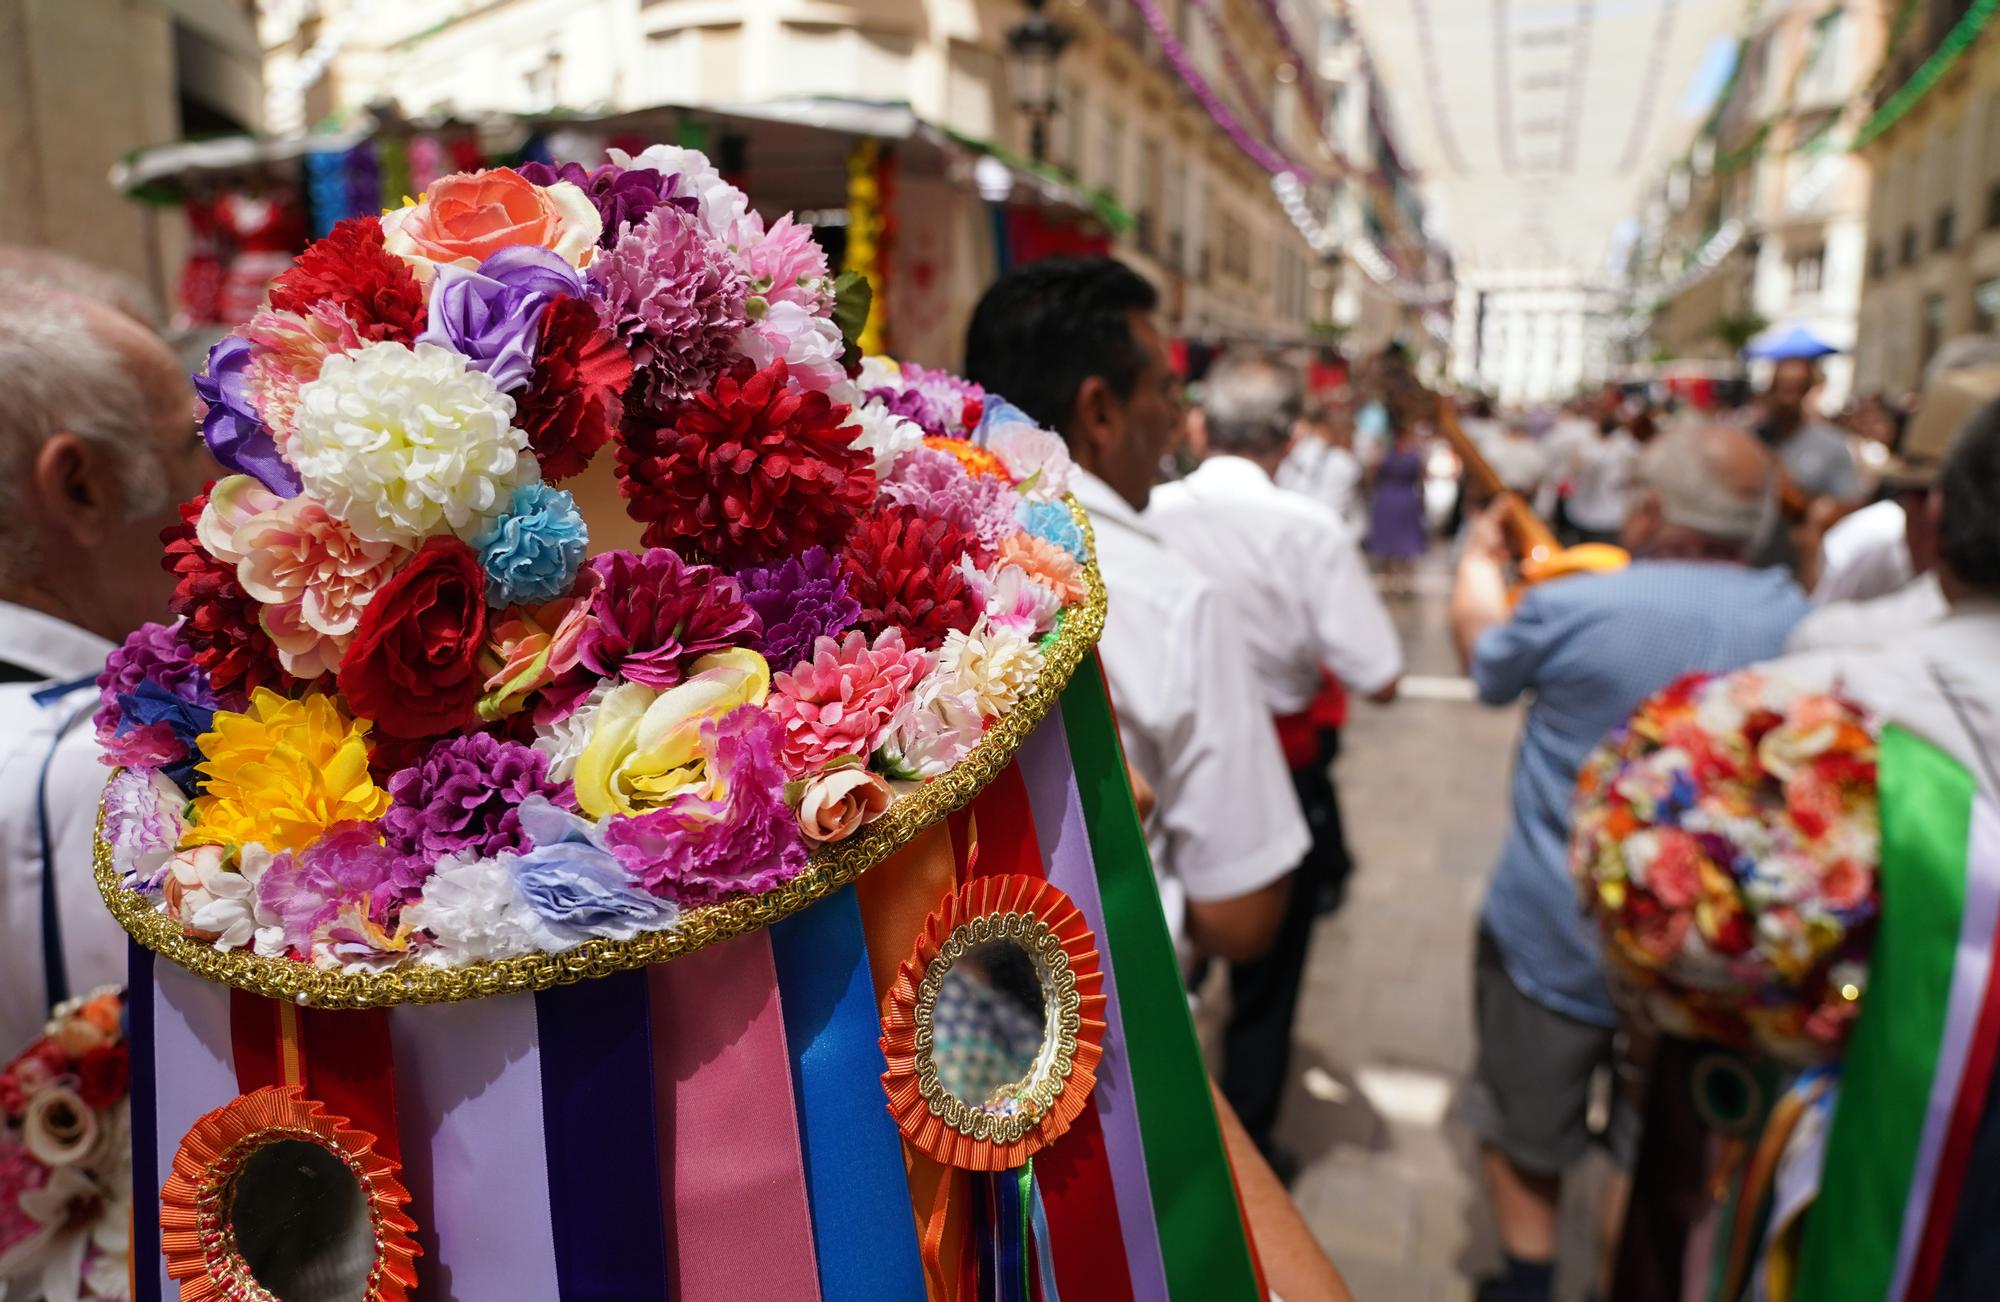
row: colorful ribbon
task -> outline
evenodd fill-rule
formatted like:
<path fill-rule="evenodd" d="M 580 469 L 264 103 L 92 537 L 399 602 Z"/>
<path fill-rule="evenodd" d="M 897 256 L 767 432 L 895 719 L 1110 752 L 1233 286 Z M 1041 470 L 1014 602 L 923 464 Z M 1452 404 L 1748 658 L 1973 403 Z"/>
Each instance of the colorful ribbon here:
<path fill-rule="evenodd" d="M 1124 975 L 1122 1016 L 1165 1272 L 1172 1296 L 1214 1302 L 1250 1302 L 1261 1297 L 1171 939 L 1167 931 L 1099 666 L 1093 659 L 1082 665 L 1063 695 L 1061 705 L 1105 912 L 1104 936 L 1116 969 Z"/>
<path fill-rule="evenodd" d="M 155 1073 L 157 1050 L 153 982 L 154 954 L 136 941 L 128 940 L 128 972 L 125 1032 L 130 1064 L 129 1094 L 132 1149 L 134 1212 L 130 1248 L 132 1265 L 131 1280 L 133 1302 L 162 1302 L 162 1260 L 157 1206 L 162 1179 L 158 1146 L 158 1127 Z"/>
<path fill-rule="evenodd" d="M 908 1198 L 899 1131 L 882 1103 L 880 1029 L 857 896 L 851 885 L 804 911 L 773 925 L 770 934 L 799 1121 L 821 1294 L 827 1302 L 922 1302 L 924 1286 L 912 1222 L 882 1212 Z"/>
<path fill-rule="evenodd" d="M 542 1121 L 548 1176 L 548 1214 L 551 1220 L 561 1302 L 663 1302 L 668 1297 L 665 1235 L 655 1130 L 652 1037 L 645 971 L 630 971 L 535 994 L 543 1104 Z"/>
<path fill-rule="evenodd" d="M 669 1259 L 675 1298 L 782 1298 L 813 1302 L 820 1294 L 798 1121 L 789 1082 L 790 1065 L 770 936 L 762 930 L 717 944 L 649 970 L 657 1032 L 653 1044 L 661 1139 L 659 1161 L 670 1189 Z M 875 1210 L 891 1215 L 894 1203 Z"/>

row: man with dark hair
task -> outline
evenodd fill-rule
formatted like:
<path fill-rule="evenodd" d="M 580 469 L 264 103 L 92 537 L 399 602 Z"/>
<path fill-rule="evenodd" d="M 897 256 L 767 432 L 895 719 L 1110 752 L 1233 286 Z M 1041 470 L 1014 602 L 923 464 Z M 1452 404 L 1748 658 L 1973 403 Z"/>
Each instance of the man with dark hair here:
<path fill-rule="evenodd" d="M 966 375 L 1064 436 L 1078 468 L 1071 489 L 1093 518 L 1099 563 L 1111 600 L 1100 649 L 1130 763 L 1157 796 L 1146 830 L 1170 927 L 1195 950 L 1235 962 L 1263 955 L 1276 935 L 1291 871 L 1310 841 L 1246 656 L 1218 593 L 1195 571 L 1168 551 L 1140 516 L 1180 419 L 1178 382 L 1152 314 L 1158 302 L 1154 288 L 1126 266 L 1106 258 L 1058 258 L 1027 264 L 992 285 L 974 311 L 967 342 Z"/>

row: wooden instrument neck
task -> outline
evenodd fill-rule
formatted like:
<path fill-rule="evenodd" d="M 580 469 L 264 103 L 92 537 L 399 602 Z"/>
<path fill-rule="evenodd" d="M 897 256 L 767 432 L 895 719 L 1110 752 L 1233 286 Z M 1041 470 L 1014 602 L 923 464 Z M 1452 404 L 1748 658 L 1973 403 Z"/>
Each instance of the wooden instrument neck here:
<path fill-rule="evenodd" d="M 1525 558 L 1554 553 L 1560 547 L 1554 533 L 1522 496 L 1507 486 L 1459 421 L 1456 406 L 1449 398 L 1439 398 L 1437 427 L 1463 463 L 1468 483 L 1482 498 L 1501 500 L 1507 510 L 1509 535 L 1518 555 Z"/>

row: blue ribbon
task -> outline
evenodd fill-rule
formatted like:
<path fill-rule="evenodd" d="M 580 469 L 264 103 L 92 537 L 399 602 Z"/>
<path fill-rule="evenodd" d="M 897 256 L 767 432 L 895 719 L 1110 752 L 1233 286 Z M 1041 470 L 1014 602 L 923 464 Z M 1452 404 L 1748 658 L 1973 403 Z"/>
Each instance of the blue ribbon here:
<path fill-rule="evenodd" d="M 156 1060 L 154 1024 L 153 953 L 135 940 L 128 940 L 128 975 L 125 1010 L 125 1028 L 129 1067 L 129 1109 L 133 1170 L 133 1236 L 130 1248 L 133 1255 L 134 1302 L 161 1302 L 162 1280 L 160 1229 L 160 1180 L 158 1168 L 158 1124 L 155 1080 Z"/>
<path fill-rule="evenodd" d="M 1034 1256 L 1040 1284 L 1040 1302 L 1061 1302 L 1054 1270 L 1047 1214 L 1042 1194 L 1041 1182 L 1038 1177 L 1032 1184 L 1031 1211 Z"/>
<path fill-rule="evenodd" d="M 881 1029 L 857 898 L 852 885 L 770 928 L 792 1074 L 823 1302 L 923 1302 L 926 1297 L 913 1218 L 899 1211 L 910 1205 L 900 1134 L 886 1106 L 881 1080 L 886 1065 L 880 1046 Z"/>
<path fill-rule="evenodd" d="M 636 970 L 539 992 L 535 997 L 543 1092 L 543 1123 L 560 1302 L 666 1302 L 669 1294 L 646 973 Z"/>
<path fill-rule="evenodd" d="M 1020 1302 L 1025 1285 L 1024 1258 L 1027 1248 L 1021 1233 L 1023 1207 L 1019 1190 L 1019 1172 L 1008 1170 L 993 1173 L 989 1176 L 994 1217 L 994 1248 L 996 1268 L 995 1293 L 1000 1302 Z"/>

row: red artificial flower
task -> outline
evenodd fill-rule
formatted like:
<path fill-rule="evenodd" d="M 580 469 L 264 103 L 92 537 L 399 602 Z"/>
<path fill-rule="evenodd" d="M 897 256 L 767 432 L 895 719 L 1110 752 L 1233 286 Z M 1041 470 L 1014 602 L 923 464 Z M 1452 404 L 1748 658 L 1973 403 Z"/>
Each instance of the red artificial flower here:
<path fill-rule="evenodd" d="M 344 654 L 338 676 L 339 688 L 356 714 L 374 721 L 377 731 L 390 737 L 414 739 L 461 729 L 471 721 L 483 681 L 476 659 L 486 637 L 487 615 L 484 572 L 475 554 L 455 537 L 431 538 L 365 607 L 355 633 Z"/>
<path fill-rule="evenodd" d="M 657 426 L 643 420 L 628 421 L 618 457 L 622 489 L 633 517 L 647 524 L 643 539 L 649 547 L 688 543 L 727 566 L 770 560 L 816 545 L 837 546 L 876 494 L 876 480 L 869 454 L 852 446 L 852 430 L 844 425 L 849 410 L 821 393 L 793 391 L 787 364 L 780 358 L 759 372 L 746 360 L 708 392 L 681 406 L 669 425 Z"/>
<path fill-rule="evenodd" d="M 209 499 L 209 487 L 179 508 L 181 522 L 162 531 L 162 567 L 176 578 L 176 587 L 168 603 L 170 612 L 185 619 L 180 634 L 192 649 L 192 659 L 207 673 L 212 690 L 222 693 L 238 690 L 246 693 L 260 685 L 286 691 L 292 680 L 280 665 L 275 646 L 259 621 L 261 607 L 238 583 L 235 567 L 213 557 L 196 538 L 196 525 Z"/>
<path fill-rule="evenodd" d="M 428 322 L 423 289 L 406 264 L 384 248 L 379 218 L 366 216 L 339 221 L 326 237 L 308 246 L 290 267 L 271 284 L 269 295 L 272 308 L 302 313 L 317 302 L 331 302 L 341 307 L 363 340 L 413 342 Z"/>
<path fill-rule="evenodd" d="M 958 562 L 973 549 L 976 539 L 945 521 L 927 515 L 913 506 L 888 505 L 871 512 L 857 523 L 841 558 L 850 593 L 863 606 L 858 626 L 873 637 L 890 628 L 902 629 L 907 646 L 931 649 L 941 646 L 950 630 L 970 631 L 982 611 L 979 597 L 966 580 Z"/>
<path fill-rule="evenodd" d="M 965 398 L 961 413 L 961 427 L 969 431 L 976 429 L 982 418 L 984 410 L 984 401 L 982 395 Z"/>
<path fill-rule="evenodd" d="M 77 1065 L 78 1094 L 87 1106 L 100 1111 L 110 1107 L 126 1096 L 129 1076 L 129 1049 L 123 1041 L 113 1044 L 96 1046 L 85 1053 Z"/>
<path fill-rule="evenodd" d="M 603 328 L 593 305 L 585 299 L 561 298 L 552 303 L 543 314 L 534 366 L 534 378 L 527 390 L 517 397 L 515 425 L 527 434 L 545 480 L 555 481 L 579 473 L 611 437 L 633 369 L 631 358 L 614 333 Z"/>

